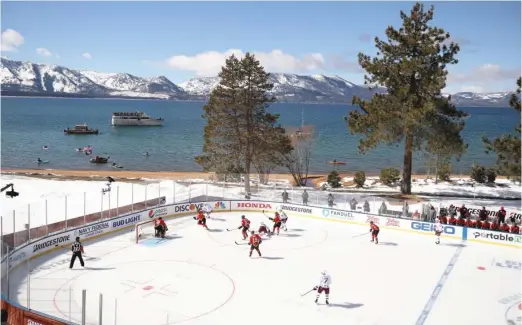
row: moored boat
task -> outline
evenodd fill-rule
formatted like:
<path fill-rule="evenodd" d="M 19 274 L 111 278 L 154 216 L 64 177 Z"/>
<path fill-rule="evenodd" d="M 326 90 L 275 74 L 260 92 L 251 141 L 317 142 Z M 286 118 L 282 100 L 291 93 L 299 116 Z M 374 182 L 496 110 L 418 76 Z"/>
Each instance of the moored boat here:
<path fill-rule="evenodd" d="M 105 157 L 97 156 L 93 158 L 92 158 L 89 160 L 91 163 L 104 164 L 108 163 L 110 158 L 110 156 L 106 158 Z"/>
<path fill-rule="evenodd" d="M 152 118 L 143 112 L 114 112 L 112 116 L 111 123 L 112 126 L 162 126 L 164 119 L 160 117 L 156 118 Z"/>
<path fill-rule="evenodd" d="M 90 129 L 86 123 L 82 124 L 79 124 L 77 125 L 73 128 L 68 128 L 64 130 L 64 134 L 97 134 L 99 133 L 98 129 Z"/>

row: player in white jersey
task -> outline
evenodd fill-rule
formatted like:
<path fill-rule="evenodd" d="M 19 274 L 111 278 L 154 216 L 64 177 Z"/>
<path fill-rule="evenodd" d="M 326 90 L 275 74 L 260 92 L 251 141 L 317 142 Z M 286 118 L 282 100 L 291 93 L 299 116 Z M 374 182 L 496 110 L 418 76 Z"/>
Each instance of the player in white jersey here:
<path fill-rule="evenodd" d="M 326 302 L 327 306 L 329 303 L 329 297 L 331 280 L 331 276 L 325 271 L 321 272 L 321 277 L 319 285 L 314 288 L 314 290 L 317 290 L 317 294 L 316 298 L 315 303 L 318 303 L 318 300 L 320 296 L 323 291 L 325 292 Z"/>
<path fill-rule="evenodd" d="M 211 206 L 212 205 L 207 204 L 202 207 L 203 212 L 206 214 L 206 218 L 210 218 L 210 214 L 211 214 L 213 210 Z"/>
<path fill-rule="evenodd" d="M 265 234 L 269 236 L 271 236 L 271 233 L 267 225 L 263 222 L 261 222 L 258 231 L 259 235 L 261 235 Z"/>
<path fill-rule="evenodd" d="M 443 226 L 438 218 L 436 218 L 434 228 L 435 233 L 436 237 L 436 244 L 439 244 L 440 242 L 440 235 L 442 234 L 443 230 Z"/>
<path fill-rule="evenodd" d="M 287 231 L 286 222 L 287 224 L 288 217 L 281 207 L 278 207 L 278 211 L 281 219 L 282 227 L 284 231 Z"/>

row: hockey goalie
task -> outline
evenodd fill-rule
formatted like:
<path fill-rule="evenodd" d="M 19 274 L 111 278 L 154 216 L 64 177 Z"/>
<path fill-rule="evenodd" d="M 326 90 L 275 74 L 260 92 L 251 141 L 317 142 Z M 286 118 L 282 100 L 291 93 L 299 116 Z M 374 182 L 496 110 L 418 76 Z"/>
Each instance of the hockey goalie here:
<path fill-rule="evenodd" d="M 168 228 L 166 224 L 162 218 L 160 216 L 159 218 L 155 220 L 155 227 L 154 225 L 155 233 L 155 237 L 158 237 L 165 238 L 165 235 L 168 230 Z"/>

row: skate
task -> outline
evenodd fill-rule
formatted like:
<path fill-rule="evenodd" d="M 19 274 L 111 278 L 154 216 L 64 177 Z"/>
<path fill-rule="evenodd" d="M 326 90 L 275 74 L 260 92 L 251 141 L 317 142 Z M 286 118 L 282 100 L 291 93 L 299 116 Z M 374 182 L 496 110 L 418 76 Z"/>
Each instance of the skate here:
<path fill-rule="evenodd" d="M 329 301 L 327 300 L 326 299 L 326 304 L 329 305 Z"/>
<path fill-rule="evenodd" d="M 316 305 L 318 303 L 318 299 L 316 299 L 315 301 Z"/>

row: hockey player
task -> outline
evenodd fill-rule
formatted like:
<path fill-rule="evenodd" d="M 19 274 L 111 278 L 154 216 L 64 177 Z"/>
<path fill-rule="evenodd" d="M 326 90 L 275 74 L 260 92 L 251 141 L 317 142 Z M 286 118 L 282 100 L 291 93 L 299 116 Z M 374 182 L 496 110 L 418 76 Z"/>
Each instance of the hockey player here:
<path fill-rule="evenodd" d="M 279 235 L 280 230 L 281 226 L 281 218 L 278 212 L 275 212 L 275 214 L 274 218 L 269 218 L 270 220 L 274 222 L 274 227 L 273 225 L 272 233 Z M 276 231 L 277 228 L 277 233 Z"/>
<path fill-rule="evenodd" d="M 165 234 L 168 229 L 166 224 L 162 218 L 160 217 L 154 221 L 155 223 L 155 237 L 158 237 L 165 238 Z"/>
<path fill-rule="evenodd" d="M 242 216 L 241 217 L 241 225 L 237 228 L 239 229 L 243 230 L 242 231 L 243 240 L 246 240 L 248 236 L 248 234 L 247 233 L 250 227 L 250 220 L 248 220 L 244 215 Z"/>
<path fill-rule="evenodd" d="M 440 244 L 440 235 L 442 234 L 443 230 L 443 226 L 438 218 L 435 221 L 434 232 L 435 230 L 436 240 L 436 244 Z"/>
<path fill-rule="evenodd" d="M 370 221 L 370 232 L 372 236 L 372 238 L 371 242 L 374 242 L 375 240 L 375 244 L 378 244 L 378 235 L 380 230 L 379 226 L 378 226 L 372 221 Z"/>
<path fill-rule="evenodd" d="M 318 303 L 318 299 L 319 299 L 322 292 L 326 293 L 325 294 L 326 302 L 327 306 L 329 303 L 329 297 L 331 280 L 331 276 L 325 271 L 321 272 L 321 277 L 320 282 L 318 286 L 314 287 L 314 290 L 317 290 L 317 293 L 315 303 Z"/>
<path fill-rule="evenodd" d="M 207 204 L 206 205 L 202 207 L 202 209 L 206 216 L 206 218 L 210 218 L 210 214 L 211 214 L 213 210 L 211 205 Z"/>
<path fill-rule="evenodd" d="M 252 254 L 254 250 L 256 250 L 260 258 L 262 256 L 260 251 L 259 248 L 259 247 L 262 242 L 262 241 L 261 237 L 257 234 L 255 234 L 255 231 L 251 231 L 251 235 L 249 241 L 250 246 L 250 250 L 249 257 L 252 257 Z"/>
<path fill-rule="evenodd" d="M 202 226 L 206 229 L 209 230 L 206 224 L 206 219 L 205 215 L 201 209 L 197 211 L 199 212 L 198 213 L 196 217 L 193 218 L 196 220 L 197 220 L 197 224 Z"/>
<path fill-rule="evenodd" d="M 258 233 L 261 235 L 265 234 L 269 236 L 271 236 L 271 232 L 270 231 L 264 222 L 262 222 L 261 221 L 260 226 L 258 230 Z"/>
<path fill-rule="evenodd" d="M 288 217 L 281 207 L 279 207 L 278 210 L 281 219 L 282 227 L 284 231 L 287 231 L 286 222 L 287 224 Z"/>

